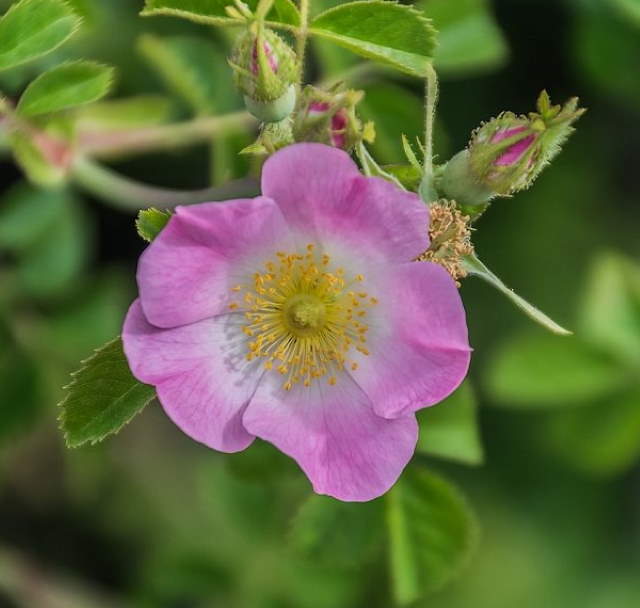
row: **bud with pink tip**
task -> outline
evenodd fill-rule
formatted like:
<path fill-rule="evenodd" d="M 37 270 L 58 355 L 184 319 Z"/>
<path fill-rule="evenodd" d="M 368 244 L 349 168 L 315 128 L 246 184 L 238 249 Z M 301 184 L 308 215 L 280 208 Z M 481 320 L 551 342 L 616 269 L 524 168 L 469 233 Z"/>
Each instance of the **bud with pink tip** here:
<path fill-rule="evenodd" d="M 308 85 L 302 94 L 294 125 L 294 136 L 297 141 L 313 141 L 322 143 L 346 150 L 352 149 L 356 143 L 364 139 L 371 140 L 374 136 L 372 126 L 368 123 L 364 125 L 357 116 L 356 107 L 363 97 L 363 92 L 351 90 L 336 92 L 327 92 Z"/>
<path fill-rule="evenodd" d="M 484 204 L 495 196 L 508 196 L 529 187 L 541 172 L 559 152 L 563 143 L 575 129 L 571 126 L 586 110 L 578 108 L 578 98 L 573 98 L 563 106 L 552 106 L 548 94 L 544 90 L 538 98 L 537 111 L 524 116 L 506 112 L 484 124 L 473 133 L 468 149 L 461 152 L 448 163 L 442 178 L 442 187 L 448 196 L 462 204 L 470 206 Z"/>
<path fill-rule="evenodd" d="M 229 62 L 234 72 L 234 80 L 239 89 L 243 92 L 247 109 L 262 122 L 278 122 L 290 115 L 294 108 L 296 96 L 294 83 L 297 71 L 295 52 L 276 33 L 265 28 L 261 24 L 255 23 L 237 40 Z"/>

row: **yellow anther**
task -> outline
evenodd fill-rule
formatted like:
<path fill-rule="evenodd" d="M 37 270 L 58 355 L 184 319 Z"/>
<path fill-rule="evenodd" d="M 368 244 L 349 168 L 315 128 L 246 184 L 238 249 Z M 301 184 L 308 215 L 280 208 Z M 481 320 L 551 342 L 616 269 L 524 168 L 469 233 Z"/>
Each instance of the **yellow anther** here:
<path fill-rule="evenodd" d="M 365 279 L 362 275 L 347 276 L 344 268 L 331 268 L 331 255 L 318 252 L 315 243 L 308 243 L 302 252 L 277 252 L 274 258 L 263 263 L 264 272 L 256 272 L 248 285 L 239 285 L 229 288 L 234 292 L 244 292 L 239 296 L 244 304 L 246 324 L 241 330 L 253 341 L 247 341 L 247 361 L 264 358 L 264 370 L 276 370 L 283 378 L 283 388 L 290 391 L 296 383 L 309 388 L 315 379 L 326 377 L 329 385 L 336 385 L 347 366 L 355 371 L 359 364 L 347 360 L 348 353 L 354 345 L 363 355 L 370 352 L 360 344 L 366 342 L 367 325 L 361 321 L 367 315 L 366 307 L 378 301 L 364 292 L 347 291 L 350 286 Z M 235 302 L 232 310 L 239 306 Z"/>

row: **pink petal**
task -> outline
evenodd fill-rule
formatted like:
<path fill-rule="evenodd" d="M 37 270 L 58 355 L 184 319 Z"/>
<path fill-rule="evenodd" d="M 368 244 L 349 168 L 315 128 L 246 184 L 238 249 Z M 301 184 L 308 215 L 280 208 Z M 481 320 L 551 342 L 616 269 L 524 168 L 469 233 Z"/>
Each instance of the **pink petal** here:
<path fill-rule="evenodd" d="M 384 297 L 380 299 L 380 310 L 375 312 L 386 322 L 376 323 L 368 335 L 367 347 L 370 356 L 358 358 L 359 369 L 349 372 L 370 398 L 378 415 L 388 418 L 394 418 L 440 402 L 457 388 L 467 374 L 471 354 L 463 305 L 454 281 L 443 268 L 435 264 L 423 262 L 414 262 L 396 266 L 389 270 L 391 277 L 386 287 Z"/>
<path fill-rule="evenodd" d="M 277 202 L 289 224 L 308 237 L 321 242 L 338 240 L 358 255 L 399 262 L 412 260 L 425 251 L 429 245 L 427 233 L 429 218 L 428 208 L 416 194 L 404 191 L 380 178 L 364 178 L 346 152 L 323 144 L 305 143 L 289 146 L 279 151 L 265 163 L 262 176 L 262 193 Z"/>
<path fill-rule="evenodd" d="M 246 431 L 242 423 L 242 414 L 257 385 L 261 371 L 257 365 L 248 363 L 245 358 L 246 349 L 240 328 L 242 321 L 241 315 L 226 315 L 171 329 L 160 329 L 148 324 L 138 299 L 132 305 L 126 318 L 122 336 L 125 352 L 134 375 L 139 381 L 156 386 L 159 399 L 169 417 L 190 437 L 214 449 L 226 452 L 235 452 L 245 449 L 255 438 Z"/>
<path fill-rule="evenodd" d="M 289 230 L 276 204 L 267 198 L 260 197 L 253 199 L 243 199 L 217 203 L 208 203 L 176 208 L 176 212 L 167 225 L 140 257 L 137 277 L 142 305 L 147 319 L 155 326 L 168 328 L 195 322 L 224 312 L 231 296 L 231 287 L 243 278 L 240 271 L 261 264 L 264 257 L 270 256 L 280 247 Z"/>
<path fill-rule="evenodd" d="M 417 424 L 414 415 L 388 420 L 375 415 L 369 399 L 347 375 L 341 376 L 335 386 L 329 386 L 324 378 L 318 379 L 311 387 L 295 386 L 290 392 L 282 389 L 282 379 L 274 374 L 266 374 L 244 414 L 243 421 L 248 431 L 272 443 L 279 449 L 296 460 L 309 478 L 316 493 L 329 495 L 344 501 L 368 501 L 381 495 L 393 485 L 412 456 L 417 439 Z"/>

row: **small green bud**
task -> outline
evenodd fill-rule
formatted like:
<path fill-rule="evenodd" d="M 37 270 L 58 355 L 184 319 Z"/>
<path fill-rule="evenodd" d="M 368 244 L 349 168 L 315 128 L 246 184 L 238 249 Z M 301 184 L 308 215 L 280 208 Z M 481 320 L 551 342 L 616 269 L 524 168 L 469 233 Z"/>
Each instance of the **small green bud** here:
<path fill-rule="evenodd" d="M 244 95 L 248 110 L 262 122 L 277 122 L 288 116 L 294 110 L 296 97 L 294 84 L 297 72 L 295 52 L 275 33 L 263 27 L 260 23 L 253 23 L 249 29 L 238 39 L 229 62 L 234 72 L 234 78 L 236 85 Z"/>
<path fill-rule="evenodd" d="M 497 195 L 509 195 L 529 187 L 544 168 L 559 153 L 561 146 L 575 129 L 571 126 L 586 110 L 577 108 L 578 98 L 571 99 L 564 107 L 552 106 L 548 94 L 544 90 L 538 98 L 537 111 L 525 116 L 517 116 L 510 112 L 506 112 L 486 123 L 474 132 L 469 147 L 469 159 L 472 172 L 477 181 Z"/>
<path fill-rule="evenodd" d="M 355 145 L 363 140 L 371 141 L 376 137 L 372 122 L 364 124 L 357 118 L 356 109 L 357 105 L 365 95 L 362 91 L 349 90 L 336 92 L 326 92 L 311 86 L 306 86 L 300 98 L 293 127 L 294 136 L 296 141 L 312 141 L 322 143 L 350 151 Z"/>

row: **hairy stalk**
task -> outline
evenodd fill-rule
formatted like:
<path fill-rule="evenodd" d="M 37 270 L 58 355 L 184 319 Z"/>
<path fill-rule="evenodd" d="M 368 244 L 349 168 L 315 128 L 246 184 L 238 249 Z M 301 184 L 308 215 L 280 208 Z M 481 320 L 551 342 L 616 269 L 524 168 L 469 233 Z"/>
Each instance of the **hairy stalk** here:
<path fill-rule="evenodd" d="M 296 49 L 298 60 L 299 83 L 301 84 L 304 76 L 305 54 L 308 35 L 308 27 L 310 4 L 310 0 L 300 0 L 299 6 L 300 14 L 300 27 L 296 33 L 297 41 L 297 45 Z"/>
<path fill-rule="evenodd" d="M 439 91 L 438 90 L 438 80 L 436 72 L 432 64 L 430 62 L 428 66 L 426 82 L 426 111 L 425 134 L 424 169 L 425 174 L 433 175 L 433 136 L 435 117 Z"/>
<path fill-rule="evenodd" d="M 226 134 L 248 128 L 256 122 L 245 110 L 220 116 L 209 116 L 174 124 L 123 131 L 96 133 L 87 132 L 80 135 L 78 143 L 78 154 L 98 158 L 107 158 L 160 150 L 173 149 L 207 141 L 213 136 Z"/>
<path fill-rule="evenodd" d="M 183 205 L 241 197 L 248 197 L 257 195 L 259 188 L 256 180 L 246 179 L 231 182 L 223 186 L 192 191 L 175 190 L 156 187 L 141 183 L 122 176 L 86 158 L 80 157 L 75 162 L 71 170 L 71 180 L 78 186 L 97 198 L 105 201 L 118 208 L 134 212 L 140 209 L 152 206 L 159 208 L 171 208 L 177 205 Z"/>

